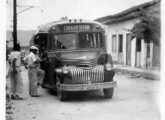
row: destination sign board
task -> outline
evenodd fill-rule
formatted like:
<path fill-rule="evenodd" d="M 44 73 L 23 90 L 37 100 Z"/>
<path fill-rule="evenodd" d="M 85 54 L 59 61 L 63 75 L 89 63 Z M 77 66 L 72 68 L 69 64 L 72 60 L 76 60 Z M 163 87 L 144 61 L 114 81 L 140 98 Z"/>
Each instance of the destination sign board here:
<path fill-rule="evenodd" d="M 63 31 L 69 31 L 82 30 L 90 30 L 91 28 L 89 24 L 76 24 L 74 25 L 65 25 L 61 26 Z"/>

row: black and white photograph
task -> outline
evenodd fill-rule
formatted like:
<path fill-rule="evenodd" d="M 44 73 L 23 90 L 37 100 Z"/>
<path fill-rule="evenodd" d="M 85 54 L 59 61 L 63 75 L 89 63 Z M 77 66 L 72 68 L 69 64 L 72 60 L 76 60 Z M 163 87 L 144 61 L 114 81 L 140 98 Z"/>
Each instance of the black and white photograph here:
<path fill-rule="evenodd" d="M 2 97 L 3 113 L 2 120 L 163 120 L 163 103 L 161 103 L 163 100 L 164 88 L 161 75 L 163 75 L 162 69 L 164 64 L 162 62 L 163 45 L 162 40 L 162 12 L 162 0 L 3 0 L 6 8 L 2 7 L 1 13 L 5 14 L 5 19 L 3 33 L 4 37 L 1 45 L 4 49 L 0 50 L 1 58 L 4 61 L 1 67 L 3 74 L 1 87 Z M 3 12 L 3 8 L 7 10 Z"/>

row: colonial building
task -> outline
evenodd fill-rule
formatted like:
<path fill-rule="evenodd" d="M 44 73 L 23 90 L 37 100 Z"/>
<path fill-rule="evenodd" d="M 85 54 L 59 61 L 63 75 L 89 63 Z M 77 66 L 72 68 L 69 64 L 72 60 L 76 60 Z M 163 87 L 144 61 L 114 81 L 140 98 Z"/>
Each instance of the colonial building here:
<path fill-rule="evenodd" d="M 96 21 L 98 21 L 104 24 L 107 32 L 107 44 L 108 52 L 112 55 L 114 62 L 128 66 L 135 67 L 160 66 L 160 46 L 154 44 L 153 42 L 147 43 L 143 40 L 137 40 L 137 38 L 133 38 L 131 37 L 131 33 L 130 31 L 136 23 L 140 20 L 138 16 L 136 15 L 139 10 L 142 9 L 146 11 L 152 12 L 152 14 L 156 17 L 160 19 L 160 1 L 151 1 L 131 8 L 117 14 L 103 17 L 96 19 Z"/>

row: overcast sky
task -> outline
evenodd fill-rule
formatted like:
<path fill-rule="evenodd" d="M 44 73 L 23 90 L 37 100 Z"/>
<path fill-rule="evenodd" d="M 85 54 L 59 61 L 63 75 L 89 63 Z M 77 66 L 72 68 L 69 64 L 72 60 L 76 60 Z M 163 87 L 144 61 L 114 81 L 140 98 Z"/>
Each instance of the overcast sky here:
<path fill-rule="evenodd" d="M 58 20 L 62 17 L 67 16 L 70 20 L 71 18 L 80 19 L 84 19 L 93 20 L 103 16 L 112 15 L 116 13 L 120 12 L 129 8 L 146 2 L 151 1 L 152 0 L 17 0 L 17 5 L 22 6 L 38 6 L 36 7 L 20 13 L 17 18 L 18 20 L 18 29 L 36 29 L 38 25 L 44 24 L 48 22 Z M 12 25 L 13 13 L 13 5 L 12 0 L 7 0 L 7 16 L 6 21 L 7 25 L 7 29 L 12 29 Z M 17 7 L 17 13 L 25 9 L 24 7 Z"/>

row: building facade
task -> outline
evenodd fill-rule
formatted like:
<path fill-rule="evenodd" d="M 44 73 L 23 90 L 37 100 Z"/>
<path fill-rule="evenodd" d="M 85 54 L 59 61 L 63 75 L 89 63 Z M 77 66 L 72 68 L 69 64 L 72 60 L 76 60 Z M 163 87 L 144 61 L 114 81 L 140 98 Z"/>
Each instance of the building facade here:
<path fill-rule="evenodd" d="M 114 62 L 120 64 L 127 66 L 136 67 L 146 67 L 159 66 L 160 64 L 160 46 L 156 45 L 152 42 L 148 43 L 146 43 L 143 39 L 139 40 L 137 38 L 133 38 L 131 33 L 130 31 L 133 27 L 134 25 L 140 21 L 139 17 L 137 17 L 137 13 L 140 9 L 144 9 L 146 11 L 152 12 L 152 14 L 156 17 L 160 19 L 160 2 L 158 1 L 150 1 L 152 2 L 144 3 L 144 4 L 133 7 L 122 12 L 117 14 L 104 17 L 96 19 L 96 21 L 98 21 L 104 24 L 107 32 L 107 43 L 108 53 L 112 54 L 113 60 Z"/>

